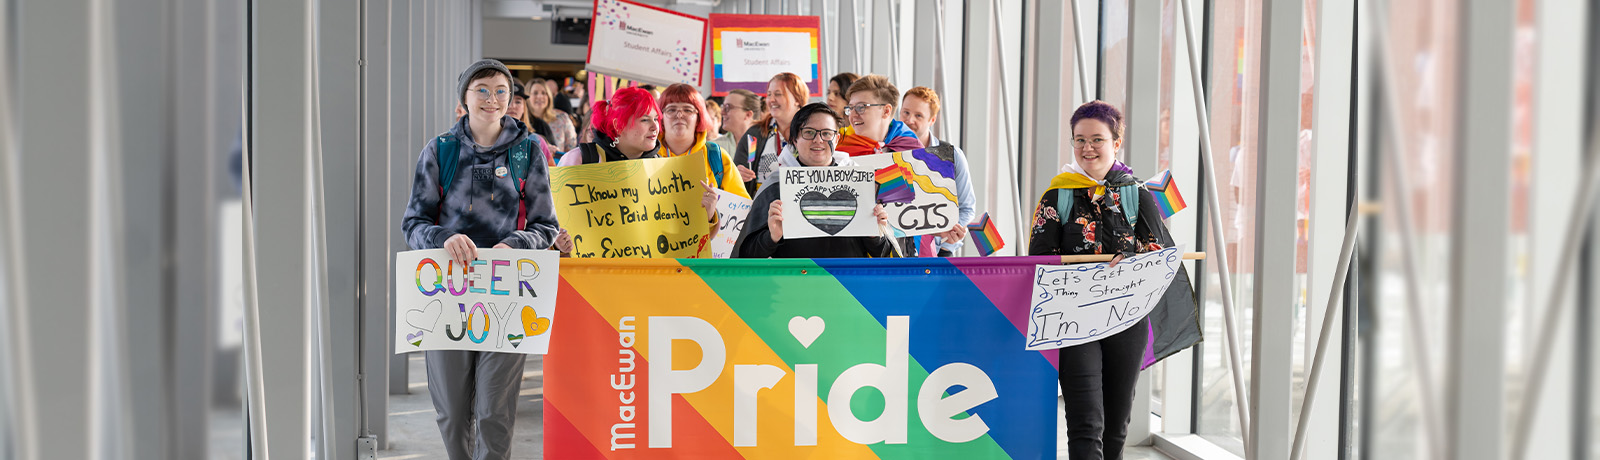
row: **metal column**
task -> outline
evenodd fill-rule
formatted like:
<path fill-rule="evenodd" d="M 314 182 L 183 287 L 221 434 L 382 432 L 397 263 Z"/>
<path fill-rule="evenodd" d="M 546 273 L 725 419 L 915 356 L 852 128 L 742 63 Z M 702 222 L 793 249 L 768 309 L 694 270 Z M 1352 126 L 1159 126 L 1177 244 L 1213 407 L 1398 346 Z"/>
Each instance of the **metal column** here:
<path fill-rule="evenodd" d="M 1261 21 L 1259 120 L 1255 157 L 1257 161 L 1255 231 L 1256 243 L 1252 305 L 1251 390 L 1248 459 L 1287 459 L 1292 438 L 1292 311 L 1297 293 L 1294 288 L 1296 242 L 1295 209 L 1297 156 L 1288 153 L 1297 151 L 1300 111 L 1299 89 L 1302 0 L 1264 0 Z"/>
<path fill-rule="evenodd" d="M 1454 219 L 1451 240 L 1454 256 L 1450 274 L 1452 297 L 1449 302 L 1445 391 L 1445 450 L 1439 458 L 1460 458 L 1471 456 L 1501 457 L 1507 448 L 1502 423 L 1507 414 L 1505 404 L 1507 289 L 1507 267 L 1509 190 L 1512 78 L 1513 22 L 1516 17 L 1514 3 L 1492 0 L 1471 0 L 1461 3 L 1460 49 L 1470 51 L 1460 55 L 1456 136 Z"/>

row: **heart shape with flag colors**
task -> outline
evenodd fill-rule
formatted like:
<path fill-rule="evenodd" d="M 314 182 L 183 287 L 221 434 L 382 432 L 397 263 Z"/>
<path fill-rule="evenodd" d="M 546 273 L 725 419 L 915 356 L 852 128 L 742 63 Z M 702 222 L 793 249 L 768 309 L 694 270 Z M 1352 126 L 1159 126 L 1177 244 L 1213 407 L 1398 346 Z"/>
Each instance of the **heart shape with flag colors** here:
<path fill-rule="evenodd" d="M 857 197 L 853 190 L 847 189 L 840 189 L 826 195 L 816 191 L 810 191 L 803 194 L 799 197 L 798 202 L 803 217 L 815 227 L 830 235 L 835 235 L 844 230 L 853 219 L 857 210 Z"/>
<path fill-rule="evenodd" d="M 419 347 L 421 346 L 422 338 L 424 334 L 424 331 L 419 331 L 407 335 L 407 342 Z"/>
<path fill-rule="evenodd" d="M 544 334 L 549 330 L 551 321 L 549 318 L 539 317 L 535 309 L 530 306 L 524 306 L 521 312 L 522 323 L 524 327 L 525 335 L 529 337 Z"/>
<path fill-rule="evenodd" d="M 526 337 L 520 334 L 508 334 L 507 338 L 510 344 L 515 348 L 519 346 L 521 341 Z"/>
<path fill-rule="evenodd" d="M 440 300 L 436 299 L 420 309 L 414 309 L 408 310 L 405 314 L 405 320 L 407 324 L 422 331 L 432 332 L 439 318 L 443 311 L 443 305 Z"/>
<path fill-rule="evenodd" d="M 791 318 L 788 324 L 788 328 L 790 332 L 802 346 L 808 348 L 824 331 L 826 327 L 825 322 L 822 318 L 817 316 L 808 317 L 801 317 L 797 316 Z"/>

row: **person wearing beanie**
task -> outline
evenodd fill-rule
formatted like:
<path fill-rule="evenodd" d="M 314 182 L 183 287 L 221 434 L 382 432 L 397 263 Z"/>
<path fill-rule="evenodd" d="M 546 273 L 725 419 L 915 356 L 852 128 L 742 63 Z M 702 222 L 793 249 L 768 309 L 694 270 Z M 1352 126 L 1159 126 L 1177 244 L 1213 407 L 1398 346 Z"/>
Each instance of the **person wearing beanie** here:
<path fill-rule="evenodd" d="M 425 142 L 417 161 L 411 197 L 402 220 L 402 230 L 411 249 L 445 249 L 454 264 L 464 264 L 477 258 L 478 248 L 545 249 L 551 247 L 558 225 L 550 192 L 548 167 L 544 161 L 534 161 L 533 156 L 548 157 L 543 142 L 530 134 L 524 124 L 506 115 L 514 90 L 510 73 L 499 61 L 483 60 L 474 63 L 459 75 L 455 91 L 466 115 L 458 118 L 449 131 Z M 449 460 L 508 459 L 525 359 L 523 354 L 469 351 L 425 351 L 428 387 Z M 442 177 L 441 161 L 454 161 L 456 173 L 450 178 Z M 522 178 L 508 172 L 513 161 L 527 164 Z"/>

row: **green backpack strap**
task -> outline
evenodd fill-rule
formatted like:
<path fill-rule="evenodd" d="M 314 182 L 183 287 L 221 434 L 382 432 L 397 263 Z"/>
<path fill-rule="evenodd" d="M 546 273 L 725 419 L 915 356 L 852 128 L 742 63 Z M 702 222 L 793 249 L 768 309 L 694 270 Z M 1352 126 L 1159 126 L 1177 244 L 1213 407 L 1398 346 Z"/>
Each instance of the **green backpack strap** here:
<path fill-rule="evenodd" d="M 459 141 L 449 132 L 436 137 L 436 162 L 439 172 L 439 182 L 440 186 L 439 205 L 441 212 L 446 195 L 451 187 L 458 168 L 459 156 Z"/>
<path fill-rule="evenodd" d="M 724 172 L 724 165 L 722 159 L 722 153 L 721 148 L 717 143 L 706 142 L 708 163 L 713 173 L 715 180 L 714 185 L 720 188 L 723 182 Z"/>
<path fill-rule="evenodd" d="M 1118 187 L 1121 207 L 1131 227 L 1136 226 L 1138 219 L 1140 185 L 1136 183 Z M 1068 216 L 1067 212 L 1071 210 L 1074 202 L 1073 189 L 1056 189 L 1057 193 L 1056 211 L 1061 220 L 1065 222 Z"/>
<path fill-rule="evenodd" d="M 515 180 L 519 193 L 519 197 L 526 195 L 523 192 L 527 178 L 527 171 L 531 163 L 531 153 L 533 146 L 534 138 L 530 135 L 529 137 L 525 137 L 508 151 L 508 167 L 510 176 Z"/>

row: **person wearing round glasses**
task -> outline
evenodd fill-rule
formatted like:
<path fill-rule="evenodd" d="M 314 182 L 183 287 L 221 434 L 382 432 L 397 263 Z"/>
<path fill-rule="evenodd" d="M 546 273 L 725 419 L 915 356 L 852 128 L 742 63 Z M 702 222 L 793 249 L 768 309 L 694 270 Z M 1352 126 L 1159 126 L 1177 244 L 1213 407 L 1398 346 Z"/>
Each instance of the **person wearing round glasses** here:
<path fill-rule="evenodd" d="M 678 83 L 667 87 L 660 98 L 659 105 L 664 116 L 665 135 L 663 139 L 663 156 L 670 157 L 694 154 L 704 155 L 707 159 L 706 176 L 714 186 L 745 198 L 749 195 L 739 174 L 735 171 L 732 156 L 715 143 L 707 141 L 708 136 L 715 132 L 717 125 L 712 119 L 703 99 L 696 88 L 687 84 Z M 712 216 L 716 214 L 715 208 L 707 210 Z"/>
<path fill-rule="evenodd" d="M 1122 144 L 1123 118 L 1118 108 L 1101 101 L 1092 101 L 1079 107 L 1071 116 L 1073 158 L 1077 162 L 1055 177 L 1040 199 L 1033 217 L 1029 255 L 1113 254 L 1112 266 L 1134 254 L 1157 250 L 1174 244 L 1154 199 L 1129 167 L 1115 159 Z M 1110 337 L 1059 349 L 1059 382 L 1064 400 L 1069 456 L 1073 459 L 1121 458 L 1132 408 L 1135 384 L 1143 367 L 1200 339 L 1186 271 L 1181 270 L 1163 299 L 1142 321 Z M 1149 343 L 1160 344 L 1150 359 L 1145 356 Z"/>
<path fill-rule="evenodd" d="M 737 241 L 733 258 L 828 258 L 895 257 L 891 239 L 883 236 L 861 237 L 829 237 L 794 239 L 784 239 L 783 202 L 779 200 L 779 186 L 763 187 L 753 200 L 749 215 L 750 219 Z M 794 139 L 793 154 L 785 156 L 795 158 L 795 164 L 783 167 L 856 166 L 847 155 L 835 151 L 834 145 L 841 135 L 837 129 L 837 114 L 824 103 L 812 103 L 797 110 L 788 131 L 789 138 Z M 888 215 L 881 204 L 874 207 L 873 212 L 880 226 L 887 224 Z"/>
<path fill-rule="evenodd" d="M 456 265 L 476 259 L 479 247 L 541 249 L 551 246 L 558 225 L 553 205 L 546 162 L 534 160 L 533 155 L 543 156 L 543 142 L 534 142 L 524 124 L 506 115 L 513 89 L 511 72 L 496 60 L 477 61 L 459 75 L 456 90 L 459 105 L 467 111 L 447 133 L 427 140 L 417 160 L 411 196 L 402 220 L 402 231 L 411 249 L 445 249 Z M 425 351 L 428 387 L 437 415 L 437 423 L 449 458 L 508 459 L 525 361 L 523 354 L 469 351 Z M 524 178 L 509 172 L 515 154 L 526 154 Z M 455 165 L 453 177 L 443 177 L 441 163 Z"/>
<path fill-rule="evenodd" d="M 849 125 L 841 130 L 842 137 L 837 149 L 853 156 L 915 150 L 923 146 L 914 133 L 895 117 L 900 97 L 899 90 L 882 75 L 867 75 L 855 81 L 846 92 L 848 102 L 844 114 Z"/>

